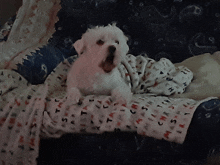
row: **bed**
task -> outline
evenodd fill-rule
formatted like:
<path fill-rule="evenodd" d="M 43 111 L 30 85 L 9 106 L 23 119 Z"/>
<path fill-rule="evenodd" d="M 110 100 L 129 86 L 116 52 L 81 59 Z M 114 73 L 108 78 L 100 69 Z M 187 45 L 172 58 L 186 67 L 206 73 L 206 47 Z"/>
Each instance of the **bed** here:
<path fill-rule="evenodd" d="M 216 2 L 201 2 L 193 3 L 186 1 L 175 1 L 171 3 L 164 1 L 136 1 L 128 0 L 124 1 L 110 0 L 102 1 L 96 0 L 74 1 L 69 0 L 61 1 L 57 0 L 47 1 L 24 1 L 16 17 L 11 18 L 1 29 L 0 76 L 1 89 L 0 130 L 1 141 L 0 145 L 1 155 L 6 155 L 10 163 L 43 164 L 141 164 L 156 165 L 169 164 L 201 164 L 206 163 L 207 157 L 216 156 L 220 152 L 218 140 L 219 134 L 207 127 L 198 132 L 194 126 L 195 116 L 194 112 L 212 111 L 218 111 L 220 104 L 219 98 L 210 98 L 199 100 L 169 98 L 173 91 L 169 88 L 161 90 L 155 82 L 156 78 L 171 80 L 181 73 L 184 85 L 176 85 L 176 81 L 172 83 L 175 92 L 184 92 L 192 80 L 192 73 L 185 68 L 175 68 L 174 63 L 178 63 L 190 57 L 205 53 L 213 53 L 219 50 L 220 29 L 219 24 L 220 18 L 218 10 L 220 3 Z M 134 77 L 142 75 L 141 68 L 135 70 L 135 75 L 128 78 L 124 77 L 130 84 L 137 96 L 129 106 L 115 105 L 110 109 L 109 97 L 97 96 L 88 96 L 80 103 L 71 107 L 65 104 L 65 88 L 66 74 L 70 66 L 77 58 L 76 52 L 72 45 L 88 28 L 97 25 L 105 25 L 115 21 L 129 38 L 128 44 L 130 48 L 128 59 L 128 65 L 138 68 L 139 64 L 166 66 L 162 71 L 174 74 L 170 76 L 157 77 L 151 81 L 151 92 L 135 85 Z M 124 75 L 130 74 L 133 70 L 125 70 L 121 65 Z M 128 111 L 132 117 L 127 117 L 123 111 Z M 1 156 L 1 164 L 8 162 Z M 214 122 L 218 123 L 217 118 L 215 122 L 207 120 L 207 125 Z M 155 122 L 146 128 L 151 120 Z M 165 124 L 169 120 L 172 125 Z M 173 128 L 167 131 L 168 126 Z M 210 137 L 217 137 L 213 139 L 210 141 Z M 175 129 L 175 134 L 171 136 Z"/>

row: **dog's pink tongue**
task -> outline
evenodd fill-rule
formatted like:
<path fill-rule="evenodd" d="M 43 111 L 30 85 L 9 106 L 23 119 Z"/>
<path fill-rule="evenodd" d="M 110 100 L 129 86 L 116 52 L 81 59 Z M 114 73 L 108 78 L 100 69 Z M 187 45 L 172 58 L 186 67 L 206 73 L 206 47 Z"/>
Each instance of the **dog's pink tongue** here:
<path fill-rule="evenodd" d="M 107 61 L 103 62 L 100 64 L 100 66 L 106 73 L 107 73 L 111 72 L 115 67 L 115 65 Z"/>

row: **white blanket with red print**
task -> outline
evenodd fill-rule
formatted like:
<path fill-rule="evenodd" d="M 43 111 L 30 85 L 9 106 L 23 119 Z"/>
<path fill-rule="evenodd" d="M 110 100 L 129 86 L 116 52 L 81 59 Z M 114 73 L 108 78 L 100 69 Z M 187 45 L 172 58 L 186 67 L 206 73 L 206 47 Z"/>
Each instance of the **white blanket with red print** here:
<path fill-rule="evenodd" d="M 76 56 L 71 57 L 58 65 L 54 71 L 49 75 L 44 84 L 36 85 L 31 85 L 19 74 L 11 70 L 0 70 L 0 164 L 36 164 L 36 160 L 38 153 L 40 138 L 46 138 L 51 137 L 56 138 L 61 136 L 66 133 L 96 133 L 111 132 L 118 128 L 122 131 L 132 131 L 142 135 L 156 138 L 178 143 L 183 143 L 186 136 L 188 127 L 191 121 L 194 112 L 198 105 L 205 100 L 199 101 L 188 99 L 172 99 L 166 96 L 176 93 L 182 93 L 192 80 L 193 76 L 192 72 L 184 67 L 176 68 L 169 60 L 164 58 L 157 62 L 147 57 L 128 55 L 127 57 L 119 67 L 122 76 L 130 86 L 133 93 L 134 93 L 132 101 L 127 105 L 121 105 L 116 102 L 112 102 L 111 96 L 96 96 L 92 95 L 86 96 L 76 105 L 67 105 L 66 100 L 66 81 L 67 73 L 73 61 L 78 57 Z"/>

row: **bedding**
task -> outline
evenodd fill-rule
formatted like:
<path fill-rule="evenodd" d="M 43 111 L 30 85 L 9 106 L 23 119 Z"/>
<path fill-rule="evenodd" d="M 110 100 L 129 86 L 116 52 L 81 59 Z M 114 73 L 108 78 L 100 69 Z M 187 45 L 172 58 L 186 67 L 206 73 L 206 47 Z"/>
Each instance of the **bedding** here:
<path fill-rule="evenodd" d="M 153 46 L 148 42 L 140 42 L 138 37 L 143 30 L 136 31 L 132 23 L 135 19 L 135 24 L 139 25 L 143 20 L 149 28 L 153 28 L 155 33 L 161 30 L 160 25 L 165 29 L 169 29 L 172 24 L 163 22 L 169 22 L 175 18 L 174 12 L 171 13 L 167 19 L 155 24 L 154 19 L 145 20 L 144 11 L 149 10 L 151 15 L 156 13 L 157 17 L 163 19 L 168 17 L 161 16 L 154 6 L 146 7 L 142 8 L 145 4 L 140 5 L 131 12 L 135 17 L 128 17 L 131 24 L 130 30 L 125 26 L 122 27 L 127 33 L 134 34 L 130 43 L 132 52 L 142 52 L 136 48 L 148 49 L 152 46 L 152 49 L 158 48 L 161 52 L 156 55 L 157 62 L 148 57 L 141 56 L 135 57 L 129 54 L 127 62 L 120 66 L 122 75 L 130 85 L 133 92 L 137 92 L 134 97 L 130 105 L 125 106 L 112 103 L 109 96 L 93 96 L 85 97 L 79 105 L 72 105 L 70 106 L 65 104 L 65 76 L 70 63 L 75 60 L 76 56 L 71 57 L 57 66 L 59 62 L 73 54 L 71 49 L 62 49 L 61 47 L 63 40 L 65 46 L 70 45 L 73 40 L 77 38 L 83 28 L 86 28 L 86 23 L 91 24 L 93 20 L 97 20 L 94 14 L 89 15 L 90 17 L 85 16 L 81 11 L 74 9 L 86 5 L 94 5 L 94 1 L 90 3 L 89 1 L 77 3 L 73 10 L 83 26 L 71 26 L 67 23 L 68 27 L 76 27 L 73 32 L 74 34 L 72 38 L 66 38 L 66 26 L 59 26 L 65 22 L 60 15 L 60 21 L 55 25 L 58 20 L 56 15 L 60 8 L 60 1 L 56 0 L 52 1 L 23 1 L 24 5 L 20 9 L 10 32 L 5 36 L 0 44 L 1 48 L 0 54 L 1 78 L 2 101 L 0 114 L 1 120 L 1 126 L 0 135 L 3 139 L 0 145 L 2 164 L 10 158 L 11 163 L 16 162 L 26 162 L 36 164 L 36 159 L 38 155 L 39 146 L 38 146 L 40 139 L 51 137 L 58 138 L 67 133 L 76 134 L 112 132 L 119 130 L 123 132 L 129 131 L 138 133 L 143 137 L 151 136 L 155 138 L 178 143 L 183 143 L 187 133 L 189 125 L 193 117 L 194 111 L 202 107 L 200 103 L 205 102 L 210 99 L 199 101 L 188 99 L 174 99 L 167 97 L 171 94 L 180 92 L 181 94 L 192 80 L 192 73 L 185 67 L 176 68 L 173 63 L 166 59 L 159 60 L 161 56 L 167 57 L 177 62 L 188 56 L 170 56 L 166 53 L 163 53 L 163 47 Z M 206 51 L 216 51 L 214 39 L 211 46 L 196 46 L 199 39 L 205 39 L 203 34 L 195 34 L 190 42 L 189 49 L 193 55 Z M 185 18 L 198 18 L 191 10 L 195 8 L 203 9 L 195 5 L 184 7 L 186 8 L 180 14 L 179 21 L 184 22 L 188 20 Z M 164 37 L 168 43 L 176 43 L 173 48 L 183 46 L 185 40 L 178 39 L 180 46 L 174 38 Z M 161 31 L 156 37 L 147 36 L 153 40 L 162 41 L 160 37 L 163 36 Z M 62 13 L 64 9 L 70 13 L 70 11 L 67 5 L 70 1 L 66 4 L 62 2 Z M 52 63 L 54 56 L 51 56 L 44 62 L 45 55 L 55 54 L 56 60 Z M 145 81 L 145 70 L 149 74 L 150 82 Z M 35 61 L 40 59 L 47 65 L 38 65 Z M 100 9 L 106 4 L 99 2 L 95 5 Z M 39 71 L 44 71 L 34 77 L 34 80 L 32 76 Z M 119 19 L 122 24 L 126 14 Z M 100 19 L 102 24 L 110 19 Z M 147 53 L 151 58 L 155 52 L 150 52 Z M 100 113 L 99 108 L 103 110 L 100 116 L 94 114 Z M 140 10 L 140 16 L 134 14 Z M 143 67 L 151 64 L 152 68 Z M 115 5 L 115 1 L 111 1 L 111 5 Z M 64 40 L 58 35 L 64 35 Z M 33 64 L 33 66 L 26 68 L 29 64 Z M 187 112 L 181 113 L 182 108 Z M 176 34 L 180 32 L 173 29 Z M 182 48 L 178 53 L 184 52 Z M 167 72 L 174 73 L 169 76 Z M 144 33 L 143 38 L 149 33 Z M 177 116 L 178 120 L 172 120 Z M 74 122 L 74 116 L 78 122 Z M 187 26 L 191 25 L 189 20 Z M 36 21 L 43 18 L 43 21 Z M 208 44 L 203 42 L 198 44 Z M 28 74 L 29 70 L 33 73 Z M 115 113 L 111 112 L 112 108 Z M 102 16 L 106 16 L 105 12 Z M 124 4 L 119 3 L 119 6 Z M 160 74 L 162 69 L 163 74 Z"/>
<path fill-rule="evenodd" d="M 13 24 L 13 28 L 10 31 L 10 35 L 8 35 L 7 42 L 3 40 L 0 44 L 0 68 L 6 68 L 13 69 L 17 68 L 16 63 L 22 63 L 22 60 L 26 58 L 26 55 L 31 55 L 31 51 L 35 49 L 35 51 L 44 45 L 47 44 L 52 35 L 55 31 L 54 25 L 58 20 L 57 13 L 60 9 L 60 0 L 45 1 L 41 1 L 33 0 L 29 1 L 23 0 L 23 4 L 20 8 L 18 12 L 15 20 Z M 10 63 L 10 60 L 13 60 L 14 63 Z"/>
<path fill-rule="evenodd" d="M 0 145 L 1 153 L 0 157 L 2 162 L 14 164 L 18 163 L 29 164 L 34 164 L 38 154 L 38 146 L 40 138 L 47 138 L 51 137 L 56 138 L 60 137 L 66 133 L 96 133 L 111 132 L 115 130 L 128 131 L 135 131 L 139 134 L 178 143 L 183 143 L 192 117 L 195 110 L 202 101 L 196 101 L 188 99 L 171 99 L 165 96 L 159 95 L 169 95 L 173 93 L 182 93 L 189 84 L 193 76 L 191 71 L 184 67 L 176 68 L 168 59 L 162 59 L 157 62 L 146 57 L 128 55 L 123 65 L 120 66 L 121 75 L 130 85 L 131 89 L 134 93 L 132 101 L 127 105 L 122 105 L 112 101 L 110 96 L 96 96 L 92 95 L 86 96 L 76 105 L 66 104 L 66 81 L 67 73 L 71 65 L 68 61 L 73 61 L 78 57 L 74 56 L 62 62 L 54 70 L 47 78 L 43 84 L 37 85 L 31 85 L 20 75 L 14 71 L 8 70 L 0 70 L 1 79 L 1 101 L 0 132 L 1 140 Z"/>

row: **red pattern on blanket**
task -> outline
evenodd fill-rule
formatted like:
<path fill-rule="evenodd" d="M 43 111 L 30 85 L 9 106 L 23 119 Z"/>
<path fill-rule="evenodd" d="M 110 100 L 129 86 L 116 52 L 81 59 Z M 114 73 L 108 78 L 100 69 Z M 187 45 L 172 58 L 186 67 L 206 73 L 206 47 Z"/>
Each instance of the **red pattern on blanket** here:
<path fill-rule="evenodd" d="M 205 100 L 200 101 L 196 101 L 188 99 L 172 99 L 165 96 L 158 96 L 170 91 L 166 85 L 166 81 L 176 80 L 176 76 L 182 75 L 181 78 L 190 82 L 188 73 L 192 72 L 180 73 L 184 68 L 179 69 L 174 67 L 172 77 L 169 75 L 169 80 L 164 77 L 156 78 L 159 85 L 147 85 L 139 90 L 140 83 L 144 83 L 141 78 L 136 80 L 140 70 L 131 68 L 131 64 L 137 64 L 140 58 L 146 61 L 151 61 L 151 71 L 147 66 L 143 71 L 142 76 L 147 76 L 149 72 L 153 74 L 154 66 L 162 66 L 164 72 L 167 64 L 165 59 L 162 61 L 156 62 L 149 59 L 140 57 L 128 56 L 127 60 L 120 67 L 121 74 L 130 85 L 132 91 L 139 93 L 143 89 L 150 89 L 156 93 L 134 94 L 132 101 L 126 105 L 121 105 L 116 102 L 112 102 L 111 96 L 97 96 L 91 95 L 83 97 L 78 104 L 68 105 L 66 102 L 66 76 L 71 64 L 67 60 L 61 63 L 48 77 L 44 84 L 38 85 L 30 85 L 24 78 L 14 71 L 8 70 L 0 70 L 0 91 L 1 95 L 0 100 L 0 135 L 1 139 L 0 144 L 0 160 L 1 164 L 5 164 L 9 163 L 14 164 L 36 164 L 36 159 L 38 155 L 39 143 L 40 138 L 46 138 L 51 137 L 56 138 L 61 136 L 66 133 L 101 133 L 118 129 L 122 131 L 137 131 L 137 133 L 142 135 L 179 143 L 183 142 L 187 133 L 187 130 L 194 112 L 198 105 Z M 174 88 L 174 92 L 182 91 L 185 86 L 175 81 L 171 82 L 178 87 Z M 73 55 L 72 59 L 77 58 Z M 131 75 L 128 78 L 127 74 Z"/>

